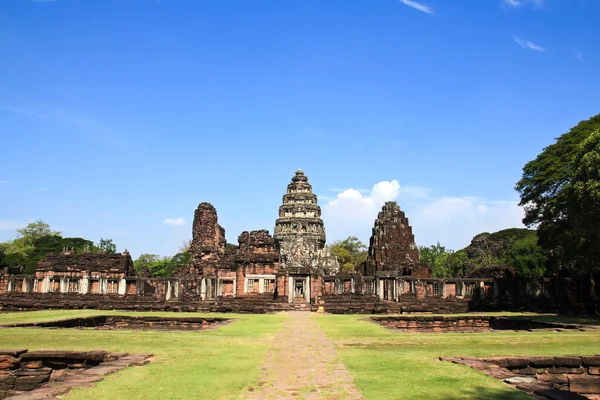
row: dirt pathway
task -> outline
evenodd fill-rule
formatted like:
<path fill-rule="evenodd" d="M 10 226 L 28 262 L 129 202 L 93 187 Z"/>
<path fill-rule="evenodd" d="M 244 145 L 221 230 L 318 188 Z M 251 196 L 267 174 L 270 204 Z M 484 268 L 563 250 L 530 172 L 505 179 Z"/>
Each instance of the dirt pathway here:
<path fill-rule="evenodd" d="M 282 330 L 274 339 L 273 346 L 267 354 L 266 361 L 262 368 L 263 372 L 257 387 L 250 387 L 246 398 L 254 400 L 289 399 L 326 399 L 331 400 L 344 399 L 351 400 L 364 398 L 354 385 L 353 378 L 338 358 L 333 344 L 326 336 L 310 312 L 290 312 Z"/>

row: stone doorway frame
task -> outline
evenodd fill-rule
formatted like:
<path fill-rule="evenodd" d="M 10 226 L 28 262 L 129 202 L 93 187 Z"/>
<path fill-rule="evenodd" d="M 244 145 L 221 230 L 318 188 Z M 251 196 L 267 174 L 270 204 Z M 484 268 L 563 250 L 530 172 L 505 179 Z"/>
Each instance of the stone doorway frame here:
<path fill-rule="evenodd" d="M 310 294 L 311 290 L 310 279 L 310 275 L 290 275 L 288 279 L 288 303 L 294 303 L 296 298 L 295 293 L 296 295 L 296 282 L 301 282 L 303 285 L 303 297 L 306 303 L 310 305 Z"/>

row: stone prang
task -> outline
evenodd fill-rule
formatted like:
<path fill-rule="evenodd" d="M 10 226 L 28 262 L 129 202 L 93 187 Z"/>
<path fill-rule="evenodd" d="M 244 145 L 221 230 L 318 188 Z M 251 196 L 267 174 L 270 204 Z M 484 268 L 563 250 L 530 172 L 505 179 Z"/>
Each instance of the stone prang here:
<path fill-rule="evenodd" d="M 190 247 L 191 261 L 193 268 L 195 274 L 213 274 L 219 263 L 220 258 L 225 254 L 226 241 L 225 236 L 225 229 L 218 224 L 218 219 L 216 210 L 212 204 L 204 202 L 200 203 L 194 214 L 194 218 L 192 230 L 192 242 Z"/>
<path fill-rule="evenodd" d="M 326 241 L 325 230 L 323 222 L 321 218 L 321 209 L 317 204 L 317 197 L 312 191 L 312 187 L 308 182 L 307 178 L 302 170 L 298 170 L 295 174 L 287 188 L 287 192 L 283 197 L 283 203 L 279 209 L 279 217 L 276 221 L 275 225 L 274 236 L 276 242 L 280 245 L 287 240 L 301 237 L 305 239 L 309 242 L 313 242 L 318 248 L 323 248 Z"/>
<path fill-rule="evenodd" d="M 411 227 L 407 218 L 396 202 L 386 202 L 384 205 L 375 222 L 370 241 L 366 265 L 365 274 L 370 275 L 377 271 L 403 271 L 409 268 L 413 268 L 419 261 L 419 254 Z"/>

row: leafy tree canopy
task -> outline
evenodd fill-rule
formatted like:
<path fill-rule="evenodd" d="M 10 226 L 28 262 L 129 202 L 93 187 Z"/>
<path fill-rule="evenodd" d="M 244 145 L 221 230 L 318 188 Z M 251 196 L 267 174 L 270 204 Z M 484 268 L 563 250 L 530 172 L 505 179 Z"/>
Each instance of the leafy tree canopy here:
<path fill-rule="evenodd" d="M 582 122 L 558 138 L 555 143 L 545 148 L 536 158 L 525 165 L 522 178 L 517 184 L 516 189 L 521 195 L 520 205 L 524 206 L 526 214 L 524 220 L 525 225 L 538 227 L 539 244 L 549 253 L 549 264 L 554 269 L 568 269 L 584 272 L 600 269 L 597 246 L 593 245 L 598 233 L 593 224 L 600 202 L 598 183 L 598 136 L 597 132 L 600 128 L 600 114 Z"/>
<path fill-rule="evenodd" d="M 37 221 L 30 223 L 24 228 L 17 229 L 18 236 L 17 239 L 23 239 L 26 243 L 31 244 L 45 236 L 57 236 L 59 237 L 63 234 L 60 232 L 51 230 L 49 224 L 48 224 L 41 220 L 37 220 Z"/>
<path fill-rule="evenodd" d="M 433 276 L 439 278 L 461 276 L 463 266 L 469 259 L 466 252 L 462 250 L 456 252 L 443 246 L 438 241 L 436 245 L 428 246 L 419 246 L 420 262 L 427 263 Z"/>
<path fill-rule="evenodd" d="M 367 260 L 367 246 L 354 236 L 350 236 L 343 240 L 337 241 L 330 245 L 331 250 L 333 255 L 336 256 L 341 268 L 342 272 L 348 274 L 354 274 L 362 263 Z"/>
<path fill-rule="evenodd" d="M 113 243 L 112 239 L 108 239 L 100 238 L 100 241 L 94 246 L 99 250 L 104 251 L 112 254 L 116 253 L 117 247 L 116 249 L 116 244 Z"/>

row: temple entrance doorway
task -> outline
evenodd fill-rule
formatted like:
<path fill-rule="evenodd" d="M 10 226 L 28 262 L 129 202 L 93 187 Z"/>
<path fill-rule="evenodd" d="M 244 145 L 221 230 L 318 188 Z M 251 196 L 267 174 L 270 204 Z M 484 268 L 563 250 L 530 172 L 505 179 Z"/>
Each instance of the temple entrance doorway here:
<path fill-rule="evenodd" d="M 305 295 L 305 279 L 295 279 L 294 282 L 294 295 L 295 299 L 304 299 Z"/>
<path fill-rule="evenodd" d="M 288 293 L 290 303 L 310 303 L 310 287 L 309 276 L 299 276 L 290 276 L 289 280 Z"/>

